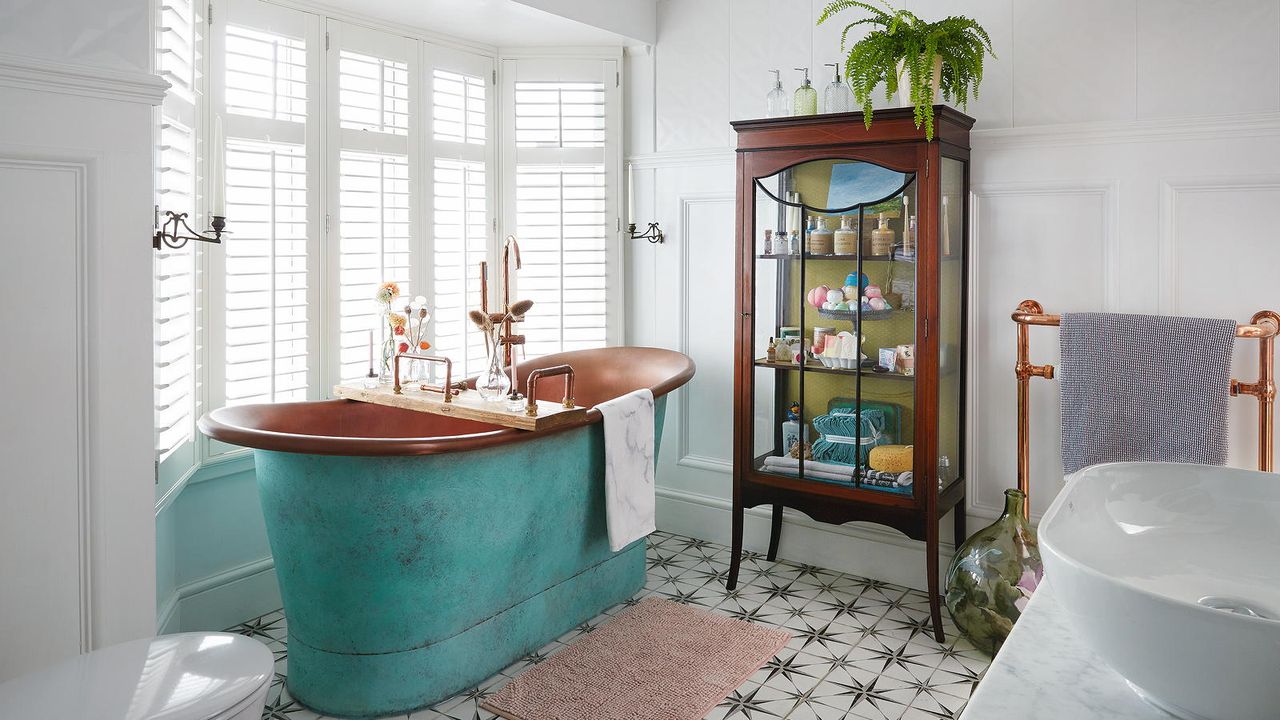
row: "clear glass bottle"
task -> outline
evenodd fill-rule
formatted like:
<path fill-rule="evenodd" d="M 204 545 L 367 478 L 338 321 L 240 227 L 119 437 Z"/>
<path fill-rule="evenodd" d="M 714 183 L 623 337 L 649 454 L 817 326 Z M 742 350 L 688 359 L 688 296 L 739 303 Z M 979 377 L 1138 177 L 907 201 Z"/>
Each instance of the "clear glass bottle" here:
<path fill-rule="evenodd" d="M 773 250 L 775 255 L 790 255 L 789 239 L 787 231 L 783 230 L 779 230 L 774 237 Z"/>
<path fill-rule="evenodd" d="M 839 70 L 839 65 L 835 63 L 826 63 L 825 66 L 833 68 L 834 78 L 832 82 L 826 86 L 824 93 L 824 113 L 843 113 L 853 111 L 853 95 L 848 85 L 842 81 Z"/>
<path fill-rule="evenodd" d="M 844 215 L 841 219 L 841 227 L 833 233 L 833 252 L 838 255 L 853 255 L 857 253 L 857 232 L 854 228 L 854 216 Z"/>
<path fill-rule="evenodd" d="M 809 76 L 809 68 L 802 68 L 798 67 L 794 70 L 803 71 L 804 75 L 803 84 L 794 92 L 793 115 L 797 116 L 817 114 L 817 104 L 818 98 L 816 89 L 812 87 Z"/>
<path fill-rule="evenodd" d="M 775 76 L 775 83 L 773 88 L 768 94 L 766 100 L 766 117 L 784 117 L 790 115 L 790 107 L 788 98 L 780 79 L 780 70 L 770 70 Z"/>

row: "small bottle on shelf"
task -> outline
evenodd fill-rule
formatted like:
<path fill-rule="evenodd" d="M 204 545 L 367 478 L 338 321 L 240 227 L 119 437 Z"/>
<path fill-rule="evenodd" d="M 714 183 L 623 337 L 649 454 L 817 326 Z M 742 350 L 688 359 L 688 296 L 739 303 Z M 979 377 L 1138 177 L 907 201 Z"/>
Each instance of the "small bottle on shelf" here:
<path fill-rule="evenodd" d="M 770 337 L 767 349 L 766 360 L 771 363 L 776 361 L 777 342 L 774 337 Z"/>
<path fill-rule="evenodd" d="M 854 216 L 846 215 L 841 217 L 841 228 L 833 232 L 833 253 L 839 255 L 854 255 L 857 251 L 857 233 L 853 226 L 854 220 Z"/>
<path fill-rule="evenodd" d="M 781 230 L 776 233 L 774 240 L 773 255 L 786 255 L 790 254 L 788 233 L 784 230 Z"/>
<path fill-rule="evenodd" d="M 764 232 L 763 255 L 773 255 L 773 231 L 767 228 Z"/>
<path fill-rule="evenodd" d="M 896 232 L 889 227 L 889 220 L 886 213 L 882 212 L 879 216 L 879 226 L 872 232 L 871 255 L 882 256 L 890 255 L 896 242 Z"/>
<path fill-rule="evenodd" d="M 773 89 L 768 94 L 766 100 L 766 117 L 785 117 L 790 115 L 790 107 L 787 95 L 780 80 L 780 71 L 775 69 L 770 71 L 775 75 L 775 81 Z"/>
<path fill-rule="evenodd" d="M 796 67 L 796 71 L 803 71 L 804 75 L 803 84 L 794 92 L 793 115 L 798 116 L 817 114 L 817 102 L 818 98 L 816 89 L 812 87 L 809 77 L 809 68 Z"/>
<path fill-rule="evenodd" d="M 828 255 L 833 253 L 834 237 L 833 231 L 828 226 L 826 217 L 819 217 L 816 221 L 816 227 L 811 228 L 808 240 L 808 250 L 811 254 L 822 255 Z"/>

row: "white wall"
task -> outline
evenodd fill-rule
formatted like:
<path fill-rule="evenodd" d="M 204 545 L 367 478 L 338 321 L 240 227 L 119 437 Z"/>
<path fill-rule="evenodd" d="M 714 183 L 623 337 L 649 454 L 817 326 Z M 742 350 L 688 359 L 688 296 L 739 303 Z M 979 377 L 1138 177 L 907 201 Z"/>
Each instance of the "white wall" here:
<path fill-rule="evenodd" d="M 104 2 L 5 2 L 0 9 L 0 211 L 0 299 L 0 330 L 7 340 L 0 352 L 0 374 L 11 383 L 0 415 L 0 577 L 0 681 L 77 653 L 153 632 L 155 567 L 152 425 L 151 247 L 153 105 L 159 102 L 165 83 L 146 71 L 150 51 L 146 3 Z"/>
<path fill-rule="evenodd" d="M 964 14 L 977 18 L 991 33 L 999 58 L 988 63 L 980 97 L 967 110 L 974 117 L 971 399 L 967 502 L 971 530 L 998 514 L 1004 489 L 1014 484 L 1013 326 L 1008 315 L 1022 298 L 1037 298 L 1052 312 L 1096 310 L 1198 314 L 1246 319 L 1257 309 L 1280 306 L 1274 271 L 1280 257 L 1274 229 L 1280 221 L 1280 39 L 1280 1 L 1193 2 L 1189 0 L 909 0 L 905 6 L 921 15 Z M 733 160 L 730 120 L 760 116 L 772 68 L 780 68 L 789 91 L 799 84 L 795 66 L 811 66 L 816 86 L 829 80 L 820 63 L 837 61 L 841 25 L 814 27 L 821 0 L 660 0 L 657 45 L 628 53 L 629 154 L 635 163 L 638 220 L 658 219 L 668 234 L 665 246 L 633 243 L 629 249 L 629 342 L 682 348 L 696 359 L 700 374 L 674 406 L 659 481 L 663 488 L 661 524 L 673 530 L 725 540 L 728 536 L 732 332 Z M 790 513 L 782 555 L 922 586 L 921 546 L 884 529 L 822 526 Z M 1056 383 L 1038 381 L 1033 389 L 1033 513 L 1043 512 L 1060 487 Z M 1233 399 L 1233 464 L 1253 465 L 1255 401 Z M 1033 361 L 1057 362 L 1056 330 L 1033 330 Z M 1254 346 L 1243 342 L 1237 353 L 1237 377 L 1252 380 L 1256 373 Z M 767 537 L 767 525 L 757 516 L 748 523 L 747 545 L 760 548 Z M 886 541 L 874 549 L 854 539 Z"/>

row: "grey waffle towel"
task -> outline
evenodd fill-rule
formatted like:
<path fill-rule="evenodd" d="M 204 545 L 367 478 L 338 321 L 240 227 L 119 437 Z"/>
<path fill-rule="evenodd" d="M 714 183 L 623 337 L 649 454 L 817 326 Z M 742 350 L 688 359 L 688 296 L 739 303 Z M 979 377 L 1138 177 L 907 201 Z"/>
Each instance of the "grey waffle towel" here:
<path fill-rule="evenodd" d="M 1227 412 L 1231 360 L 1237 324 L 1232 320 L 1096 313 L 1078 313 L 1062 315 L 1060 377 L 1063 466 L 1065 474 L 1103 462 L 1156 461 L 1225 465 Z"/>

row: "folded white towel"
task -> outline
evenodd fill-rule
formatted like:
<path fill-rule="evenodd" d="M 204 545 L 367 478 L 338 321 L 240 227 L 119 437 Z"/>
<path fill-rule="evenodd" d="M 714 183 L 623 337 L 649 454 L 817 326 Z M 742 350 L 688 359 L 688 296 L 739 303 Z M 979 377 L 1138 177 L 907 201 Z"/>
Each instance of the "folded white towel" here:
<path fill-rule="evenodd" d="M 611 549 L 616 552 L 655 531 L 655 415 L 653 394 L 647 387 L 596 405 L 603 417 L 605 448 L 605 480 L 607 525 Z"/>

